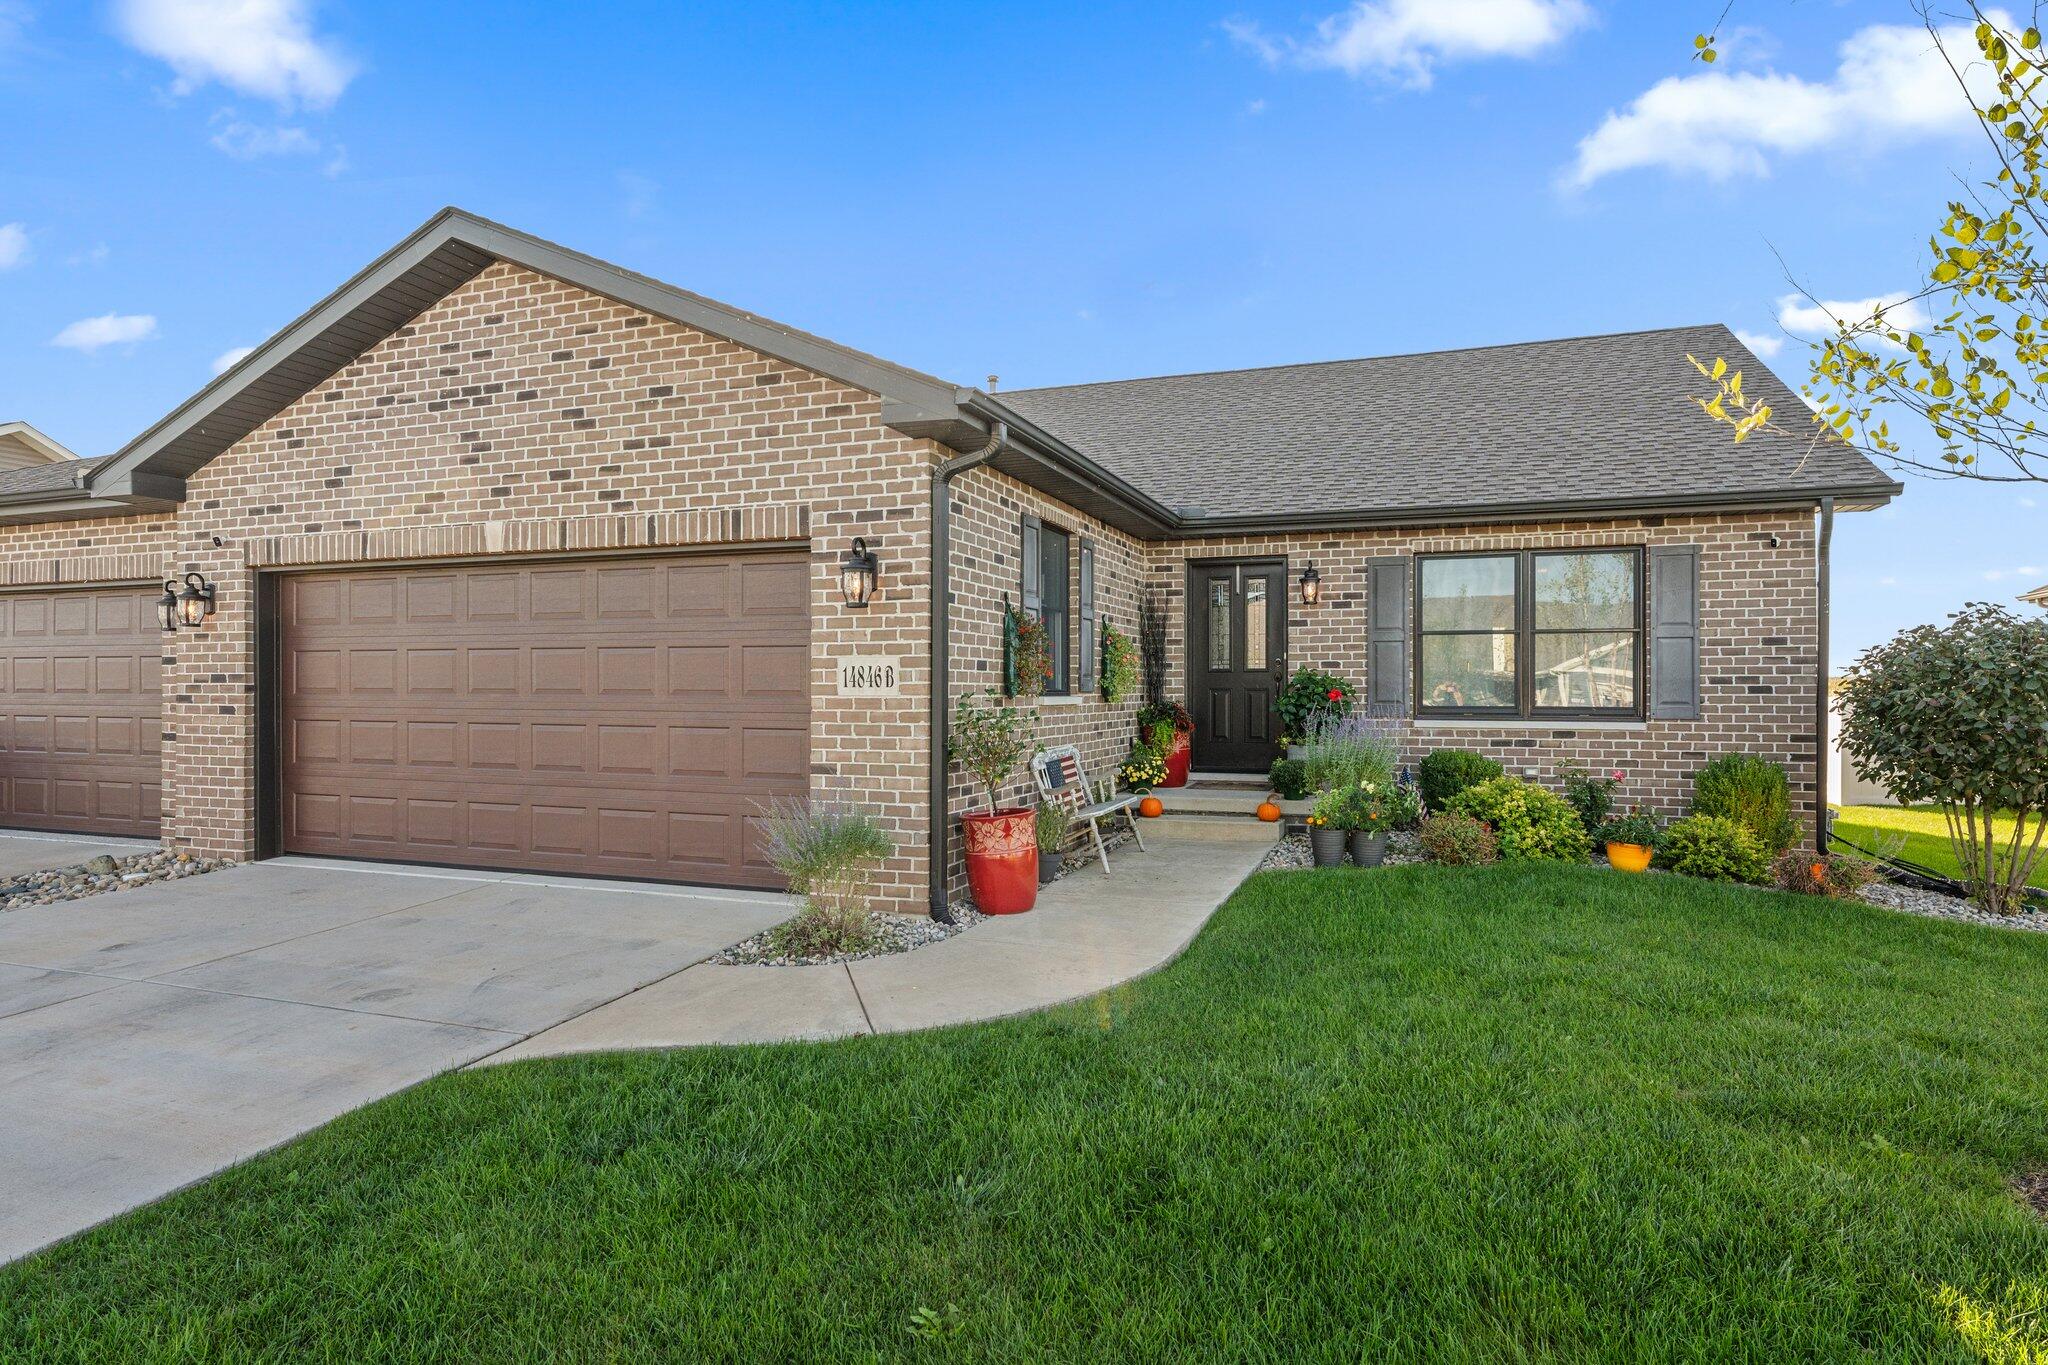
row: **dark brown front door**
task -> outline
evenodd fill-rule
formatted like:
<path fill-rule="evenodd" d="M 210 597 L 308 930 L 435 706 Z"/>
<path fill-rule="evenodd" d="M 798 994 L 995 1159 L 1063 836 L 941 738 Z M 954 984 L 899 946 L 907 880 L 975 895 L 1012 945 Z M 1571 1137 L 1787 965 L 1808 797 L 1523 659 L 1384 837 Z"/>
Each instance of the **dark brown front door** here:
<path fill-rule="evenodd" d="M 285 577 L 278 589 L 281 846 L 291 852 L 748 886 L 781 884 L 761 851 L 757 803 L 807 792 L 809 768 L 808 558 L 791 553 L 425 567 Z"/>
<path fill-rule="evenodd" d="M 1286 568 L 1279 560 L 1190 564 L 1188 570 L 1187 601 L 1190 707 L 1197 723 L 1192 746 L 1194 767 L 1202 770 L 1264 772 L 1278 754 L 1279 726 L 1276 697 L 1285 678 Z"/>
<path fill-rule="evenodd" d="M 0 825 L 152 838 L 158 834 L 161 790 L 161 663 L 166 643 L 154 613 L 160 589 L 128 587 L 0 594 Z"/>

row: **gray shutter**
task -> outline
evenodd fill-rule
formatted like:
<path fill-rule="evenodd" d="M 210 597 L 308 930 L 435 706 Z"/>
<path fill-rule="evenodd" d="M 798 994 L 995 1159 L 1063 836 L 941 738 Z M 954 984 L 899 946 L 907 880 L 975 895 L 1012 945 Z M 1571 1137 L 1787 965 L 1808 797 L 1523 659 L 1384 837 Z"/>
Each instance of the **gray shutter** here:
<path fill-rule="evenodd" d="M 1659 546 L 1649 550 L 1649 716 L 1662 719 L 1698 719 L 1700 712 L 1699 662 L 1699 551 L 1697 546 Z"/>
<path fill-rule="evenodd" d="M 1020 610 L 1034 618 L 1042 618 L 1040 548 L 1041 542 L 1041 523 L 1038 518 L 1028 515 L 1021 517 L 1020 558 Z"/>
<path fill-rule="evenodd" d="M 1097 663 L 1098 649 L 1095 592 L 1095 546 L 1091 540 L 1081 539 L 1078 556 L 1079 646 L 1079 690 L 1085 694 L 1097 689 Z"/>
<path fill-rule="evenodd" d="M 1410 681 L 1409 631 L 1411 558 L 1390 557 L 1368 560 L 1368 701 L 1371 706 L 1394 708 L 1404 715 L 1409 709 Z"/>

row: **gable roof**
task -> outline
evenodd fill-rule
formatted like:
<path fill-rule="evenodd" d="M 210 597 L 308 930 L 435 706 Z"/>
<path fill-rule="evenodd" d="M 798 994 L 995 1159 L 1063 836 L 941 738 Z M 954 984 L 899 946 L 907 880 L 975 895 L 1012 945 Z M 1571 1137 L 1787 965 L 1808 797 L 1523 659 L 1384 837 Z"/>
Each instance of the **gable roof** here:
<path fill-rule="evenodd" d="M 2023 594 L 2022 593 L 2019 600 L 2048 608 L 2048 584 Z"/>
<path fill-rule="evenodd" d="M 0 421 L 0 449 L 5 449 L 16 462 L 44 463 L 76 459 L 74 452 L 48 437 L 25 421 Z"/>
<path fill-rule="evenodd" d="M 1009 435 L 992 466 L 1139 537 L 1746 507 L 1798 505 L 1831 494 L 1847 509 L 1879 505 L 1901 490 L 1859 454 L 1835 441 L 1810 452 L 1791 438 L 1755 437 L 1738 448 L 1687 401 L 1698 382 L 1683 354 L 1724 354 L 1751 374 L 1750 389 L 1790 412 L 1799 401 L 1723 327 L 1713 326 L 1427 354 L 991 393 L 961 387 L 448 207 L 112 456 L 76 465 L 63 485 L 0 477 L 0 520 L 37 520 L 175 508 L 192 473 L 498 260 L 523 267 L 877 395 L 888 426 L 965 451 L 980 448 L 999 422 Z"/>
<path fill-rule="evenodd" d="M 1604 504 L 1630 507 L 1780 504 L 1831 494 L 1850 506 L 1881 505 L 1901 488 L 1849 445 L 1764 434 L 1737 445 L 1689 400 L 1705 386 L 1686 356 L 1723 356 L 1746 373 L 1748 391 L 1796 418 L 1801 401 L 1723 326 L 1717 324 L 1470 349 L 1002 392 L 998 399 L 1172 507 L 1183 519 L 1329 525 L 1348 518 L 1390 521 L 1597 510 Z"/>

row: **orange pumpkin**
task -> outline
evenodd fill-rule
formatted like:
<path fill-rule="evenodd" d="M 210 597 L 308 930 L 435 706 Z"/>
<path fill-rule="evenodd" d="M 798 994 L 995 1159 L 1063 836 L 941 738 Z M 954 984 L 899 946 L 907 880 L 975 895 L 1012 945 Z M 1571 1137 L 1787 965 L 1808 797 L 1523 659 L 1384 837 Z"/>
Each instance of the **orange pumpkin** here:
<path fill-rule="evenodd" d="M 1138 809 L 1140 815 L 1147 818 L 1154 818 L 1163 814 L 1164 809 L 1163 802 L 1155 796 L 1147 795 L 1141 799 Z"/>
<path fill-rule="evenodd" d="M 1258 818 L 1262 821 L 1268 823 L 1278 822 L 1282 817 L 1283 812 L 1278 805 L 1270 801 L 1265 801 L 1260 804 L 1257 809 Z"/>

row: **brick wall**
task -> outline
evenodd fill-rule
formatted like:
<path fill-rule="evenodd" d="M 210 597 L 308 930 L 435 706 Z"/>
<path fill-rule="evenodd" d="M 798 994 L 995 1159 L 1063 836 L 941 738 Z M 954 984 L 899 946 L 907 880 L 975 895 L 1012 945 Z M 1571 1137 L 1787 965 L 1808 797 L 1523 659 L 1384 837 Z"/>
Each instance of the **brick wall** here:
<path fill-rule="evenodd" d="M 1367 682 L 1367 560 L 1391 555 L 1615 545 L 1699 545 L 1701 715 L 1698 721 L 1539 723 L 1421 721 L 1408 724 L 1404 762 L 1438 748 L 1467 748 L 1489 754 L 1515 772 L 1555 786 L 1560 765 L 1573 762 L 1598 768 L 1620 767 L 1630 775 L 1620 799 L 1670 816 L 1686 808 L 1692 776 L 1707 759 L 1730 751 L 1749 751 L 1785 765 L 1803 818 L 1809 822 L 1814 785 L 1815 616 L 1816 531 L 1811 513 L 1769 513 L 1467 528 L 1425 528 L 1285 537 L 1185 540 L 1152 547 L 1147 583 L 1169 606 L 1171 692 L 1185 696 L 1185 567 L 1188 559 L 1285 558 L 1289 564 L 1288 664 L 1329 670 L 1362 686 Z M 1305 608 L 1291 585 L 1312 560 L 1322 575 L 1321 601 Z"/>
<path fill-rule="evenodd" d="M 495 264 L 257 430 L 195 475 L 177 515 L 0 528 L 0 562 L 18 583 L 53 556 L 157 552 L 168 569 L 195 568 L 220 584 L 220 611 L 206 628 L 168 638 L 164 701 L 166 843 L 214 856 L 250 857 L 256 837 L 253 592 L 257 569 L 564 548 L 807 543 L 813 556 L 811 749 L 817 786 L 849 785 L 888 822 L 900 846 L 877 885 L 885 908 L 915 911 L 925 906 L 928 482 L 937 447 L 884 429 L 877 397 L 516 267 Z M 847 652 L 894 654 L 903 666 L 901 697 L 844 702 L 835 695 L 834 659 Z M 882 592 L 866 613 L 847 611 L 837 590 L 836 559 L 858 533 L 882 558 Z"/>

